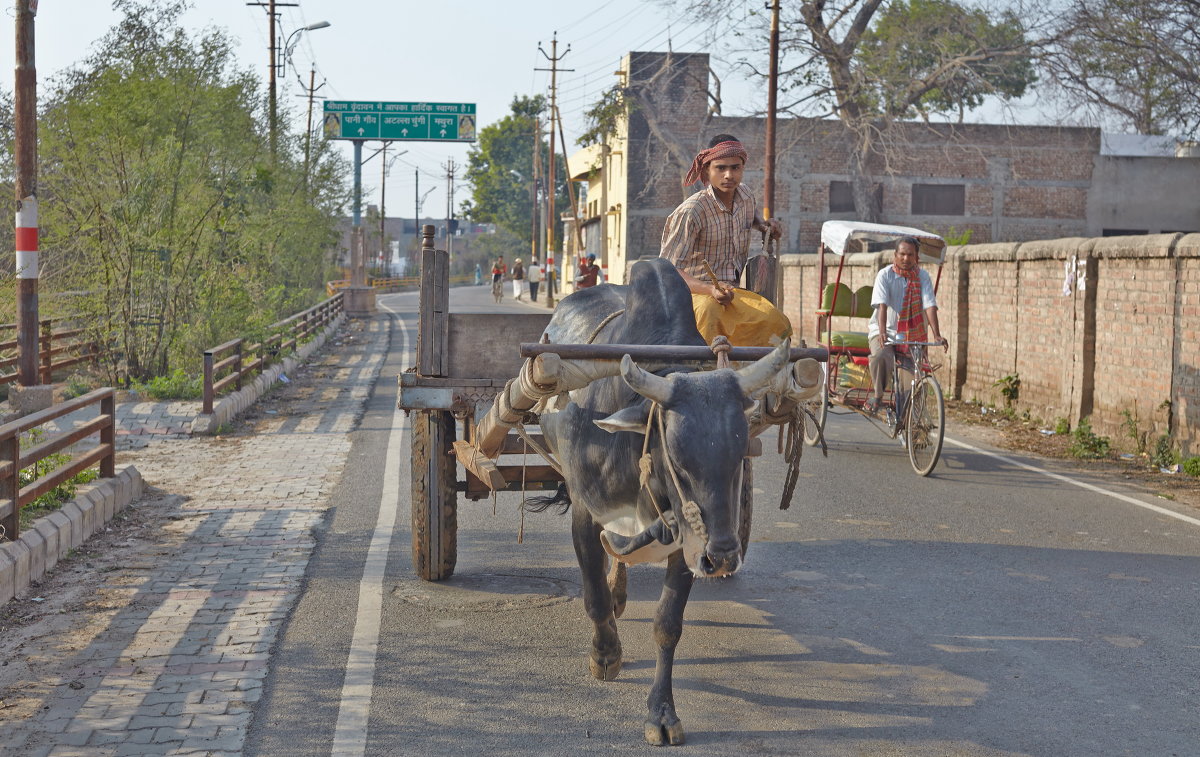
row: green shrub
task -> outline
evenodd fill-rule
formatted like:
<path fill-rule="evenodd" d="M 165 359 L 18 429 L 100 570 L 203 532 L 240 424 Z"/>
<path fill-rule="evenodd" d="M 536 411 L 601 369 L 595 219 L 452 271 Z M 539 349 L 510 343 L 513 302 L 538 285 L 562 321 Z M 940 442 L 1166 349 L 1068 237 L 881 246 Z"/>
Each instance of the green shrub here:
<path fill-rule="evenodd" d="M 202 376 L 189 376 L 183 369 L 177 369 L 168 375 L 155 377 L 146 382 L 134 382 L 133 389 L 139 393 L 158 400 L 181 399 L 197 399 L 203 395 Z"/>
<path fill-rule="evenodd" d="M 1182 468 L 1185 473 L 1191 476 L 1200 477 L 1200 457 L 1191 457 L 1182 462 Z"/>
<path fill-rule="evenodd" d="M 63 390 L 63 395 L 64 399 L 72 399 L 86 394 L 95 388 L 92 381 L 80 374 L 73 374 L 68 379 Z"/>
<path fill-rule="evenodd" d="M 1150 461 L 1155 467 L 1162 468 L 1168 468 L 1178 463 L 1178 455 L 1174 449 L 1172 440 L 1169 435 L 1161 435 L 1156 440 L 1153 451 L 1150 457 Z"/>
<path fill-rule="evenodd" d="M 1065 435 L 1070 433 L 1071 431 L 1070 423 L 1068 419 L 1064 417 L 1060 417 L 1056 419 L 1054 430 L 1055 434 L 1060 435 Z"/>
<path fill-rule="evenodd" d="M 1106 457 L 1109 452 L 1111 444 L 1109 437 L 1095 435 L 1092 429 L 1088 418 L 1082 418 L 1072 434 L 1074 440 L 1068 452 L 1076 457 L 1083 459 L 1096 459 Z"/>
<path fill-rule="evenodd" d="M 993 386 L 999 388 L 1000 392 L 1005 399 L 1006 405 L 1011 407 L 1014 402 L 1019 399 L 1020 386 L 1021 382 L 1018 374 L 1010 374 L 1000 378 L 993 383 Z"/>

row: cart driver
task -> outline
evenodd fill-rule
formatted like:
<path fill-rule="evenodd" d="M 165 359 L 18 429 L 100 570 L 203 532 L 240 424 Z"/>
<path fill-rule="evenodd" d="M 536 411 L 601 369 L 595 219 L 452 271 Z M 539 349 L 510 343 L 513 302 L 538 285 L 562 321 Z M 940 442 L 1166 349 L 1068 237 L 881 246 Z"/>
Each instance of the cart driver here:
<path fill-rule="evenodd" d="M 708 344 L 718 335 L 725 335 L 734 346 L 771 346 L 792 333 L 790 321 L 765 298 L 747 290 L 734 288 L 748 259 L 751 229 L 769 232 L 774 240 L 781 238 L 781 227 L 776 220 L 764 221 L 759 218 L 754 198 L 742 183 L 748 153 L 734 136 L 722 134 L 713 138 L 708 148 L 697 154 L 684 182 L 686 187 L 700 181 L 705 188 L 688 197 L 669 215 L 663 232 L 660 256 L 673 263 L 689 287 L 698 329 Z"/>
<path fill-rule="evenodd" d="M 893 257 L 893 265 L 881 270 L 876 276 L 871 302 L 874 312 L 868 327 L 869 361 L 873 393 L 864 406 L 868 413 L 877 414 L 895 365 L 895 347 L 888 343 L 896 341 L 936 342 L 948 349 L 948 341 L 940 335 L 934 287 L 930 275 L 918 266 L 919 241 L 913 237 L 903 237 L 897 243 Z M 887 323 L 886 339 L 880 326 Z"/>

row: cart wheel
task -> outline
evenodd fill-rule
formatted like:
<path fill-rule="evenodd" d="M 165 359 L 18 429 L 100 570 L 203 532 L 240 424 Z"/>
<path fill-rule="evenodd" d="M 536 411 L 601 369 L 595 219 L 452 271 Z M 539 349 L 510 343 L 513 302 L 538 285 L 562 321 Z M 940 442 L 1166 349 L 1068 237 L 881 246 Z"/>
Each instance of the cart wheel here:
<path fill-rule="evenodd" d="M 454 457 L 450 454 L 455 436 L 455 421 L 451 412 L 435 411 L 418 411 L 413 414 L 412 439 L 412 551 L 414 571 L 424 580 L 437 581 L 449 578 L 453 573 L 456 563 L 457 521 L 456 465 Z"/>
<path fill-rule="evenodd" d="M 811 446 L 815 446 L 819 443 L 826 423 L 828 412 L 828 365 L 822 365 L 822 383 L 817 395 L 810 400 L 804 402 L 803 407 L 818 421 L 815 427 L 810 417 L 805 416 L 804 435 L 805 443 Z"/>
<path fill-rule="evenodd" d="M 753 483 L 752 462 L 750 458 L 743 458 L 742 484 L 741 495 L 741 507 L 738 534 L 744 561 L 750 540 L 752 520 Z"/>
<path fill-rule="evenodd" d="M 927 476 L 937 464 L 943 444 L 945 415 L 943 394 L 939 384 L 932 375 L 927 375 L 919 381 L 908 401 L 905 433 L 910 460 L 914 470 L 921 476 Z"/>

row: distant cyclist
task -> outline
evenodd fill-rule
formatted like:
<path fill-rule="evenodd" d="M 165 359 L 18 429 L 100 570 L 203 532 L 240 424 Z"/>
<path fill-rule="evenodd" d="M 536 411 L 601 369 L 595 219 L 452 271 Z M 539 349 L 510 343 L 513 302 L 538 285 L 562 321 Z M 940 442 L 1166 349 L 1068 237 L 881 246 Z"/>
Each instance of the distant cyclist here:
<path fill-rule="evenodd" d="M 502 255 L 496 259 L 492 269 L 492 292 L 496 302 L 501 302 L 503 295 L 503 279 L 507 271 L 507 267 L 505 264 Z"/>

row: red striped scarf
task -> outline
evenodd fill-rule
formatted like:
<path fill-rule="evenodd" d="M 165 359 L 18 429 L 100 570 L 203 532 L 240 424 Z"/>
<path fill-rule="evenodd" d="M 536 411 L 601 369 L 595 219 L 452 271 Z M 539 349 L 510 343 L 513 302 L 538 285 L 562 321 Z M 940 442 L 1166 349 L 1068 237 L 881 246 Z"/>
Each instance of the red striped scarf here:
<path fill-rule="evenodd" d="M 920 278 L 920 269 L 916 268 L 906 272 L 893 265 L 894 272 L 905 278 L 907 282 L 903 304 L 898 314 L 897 331 L 901 340 L 920 342 L 926 341 L 926 327 L 922 305 L 922 288 Z"/>

